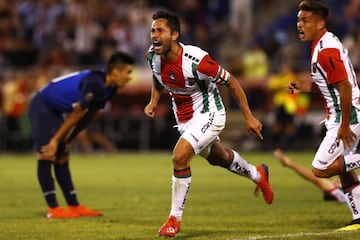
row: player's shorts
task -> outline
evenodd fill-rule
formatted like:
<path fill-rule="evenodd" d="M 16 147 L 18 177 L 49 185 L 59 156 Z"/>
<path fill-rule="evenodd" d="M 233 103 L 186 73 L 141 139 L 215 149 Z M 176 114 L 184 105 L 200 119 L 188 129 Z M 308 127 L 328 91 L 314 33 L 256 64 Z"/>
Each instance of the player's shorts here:
<path fill-rule="evenodd" d="M 46 103 L 39 95 L 35 95 L 31 100 L 29 106 L 28 112 L 30 121 L 32 128 L 33 141 L 34 149 L 39 153 L 42 146 L 48 144 L 51 139 L 55 134 L 61 125 L 65 121 L 62 113 L 48 107 Z M 63 144 L 59 144 L 60 148 L 61 149 Z"/>
<path fill-rule="evenodd" d="M 321 143 L 317 151 L 312 163 L 313 167 L 320 170 L 324 170 L 328 168 L 340 155 L 344 156 L 355 153 L 357 145 L 359 141 L 360 135 L 360 124 L 354 124 L 350 125 L 351 130 L 358 136 L 352 148 L 348 149 L 344 149 L 344 146 L 341 140 L 338 147 L 336 141 L 338 130 L 340 124 L 330 124 L 326 126 L 327 128 L 326 134 Z"/>
<path fill-rule="evenodd" d="M 223 111 L 220 112 L 216 111 L 208 112 L 194 116 L 191 120 L 184 124 L 181 124 L 177 126 L 182 138 L 188 141 L 192 146 L 195 154 L 198 154 L 206 159 L 210 153 L 211 147 L 215 140 L 219 140 L 219 135 L 225 126 L 226 118 L 226 113 Z"/>

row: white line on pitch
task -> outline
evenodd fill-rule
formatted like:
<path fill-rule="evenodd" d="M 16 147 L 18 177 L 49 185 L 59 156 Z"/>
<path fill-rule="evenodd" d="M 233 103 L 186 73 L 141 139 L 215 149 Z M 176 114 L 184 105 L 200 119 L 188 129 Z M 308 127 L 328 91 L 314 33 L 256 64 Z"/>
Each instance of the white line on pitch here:
<path fill-rule="evenodd" d="M 280 239 L 287 238 L 285 239 L 298 237 L 305 236 L 322 236 L 336 234 L 335 230 L 330 232 L 312 233 L 301 232 L 299 233 L 290 234 L 274 235 L 269 235 L 255 236 L 243 238 L 233 239 L 230 240 L 252 240 L 271 239 Z"/>

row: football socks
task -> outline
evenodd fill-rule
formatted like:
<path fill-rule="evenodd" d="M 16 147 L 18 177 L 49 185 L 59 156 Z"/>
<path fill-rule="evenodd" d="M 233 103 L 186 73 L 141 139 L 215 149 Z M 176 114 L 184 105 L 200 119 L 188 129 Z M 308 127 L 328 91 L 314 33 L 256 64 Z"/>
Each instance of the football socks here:
<path fill-rule="evenodd" d="M 62 190 L 64 196 L 68 205 L 75 206 L 79 205 L 73 183 L 71 177 L 69 166 L 69 162 L 62 164 L 54 164 L 55 175 L 58 182 Z"/>
<path fill-rule="evenodd" d="M 237 152 L 232 150 L 228 150 L 229 154 L 229 157 L 232 162 L 228 168 L 231 172 L 247 177 L 251 179 L 256 182 L 258 182 L 260 177 L 258 172 L 255 166 L 251 164 L 241 157 Z"/>
<path fill-rule="evenodd" d="M 190 168 L 185 168 L 187 169 L 179 170 L 174 170 L 174 174 L 172 177 L 172 200 L 170 216 L 171 215 L 176 217 L 177 221 L 181 221 L 183 211 L 187 197 L 190 187 L 192 177 L 191 176 L 191 172 Z"/>
<path fill-rule="evenodd" d="M 359 219 L 360 217 L 360 185 L 358 185 L 350 191 L 349 191 L 343 194 L 345 194 L 347 204 L 352 214 L 354 220 L 355 219 Z"/>
<path fill-rule="evenodd" d="M 52 162 L 49 160 L 38 160 L 38 164 L 37 173 L 38 178 L 43 194 L 44 197 L 48 206 L 52 208 L 57 207 L 58 203 L 56 199 L 56 196 L 54 180 L 52 177 L 51 170 Z"/>

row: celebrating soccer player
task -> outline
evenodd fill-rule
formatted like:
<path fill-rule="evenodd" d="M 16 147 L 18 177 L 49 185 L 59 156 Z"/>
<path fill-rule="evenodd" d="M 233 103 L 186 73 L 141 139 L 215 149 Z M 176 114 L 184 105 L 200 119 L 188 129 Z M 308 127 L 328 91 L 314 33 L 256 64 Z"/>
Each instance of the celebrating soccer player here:
<path fill-rule="evenodd" d="M 311 74 L 313 82 L 317 85 L 324 100 L 327 114 L 325 124 L 327 131 L 325 136 L 320 145 L 312 162 L 313 172 L 317 177 L 328 178 L 336 175 L 340 176 L 341 181 L 346 200 L 352 214 L 353 219 L 349 225 L 338 230 L 344 231 L 360 229 L 360 188 L 359 181 L 354 169 L 359 168 L 360 154 L 354 154 L 360 137 L 360 92 L 355 73 L 352 65 L 349 59 L 347 50 L 336 36 L 332 33 L 327 31 L 326 24 L 329 13 L 329 7 L 318 1 L 302 1 L 299 5 L 297 27 L 300 40 L 304 42 L 309 40 L 312 44 L 311 53 Z M 288 91 L 292 93 L 297 93 L 301 91 L 310 91 L 313 84 L 307 84 L 299 82 L 293 82 L 288 85 Z"/>
<path fill-rule="evenodd" d="M 161 10 L 154 14 L 150 33 L 152 44 L 147 53 L 147 59 L 153 72 L 153 84 L 150 101 L 144 110 L 145 114 L 151 118 L 155 117 L 155 112 L 163 89 L 167 90 L 172 98 L 173 108 L 177 123 L 177 128 L 181 135 L 173 151 L 172 201 L 170 215 L 168 219 L 159 230 L 160 235 L 171 237 L 175 236 L 180 230 L 183 211 L 191 183 L 192 173 L 189 164 L 197 153 L 207 160 L 210 164 L 220 166 L 242 176 L 249 178 L 256 183 L 256 192 L 261 189 L 265 201 L 270 205 L 273 200 L 273 192 L 268 181 L 268 168 L 264 163 L 256 167 L 245 160 L 235 151 L 224 147 L 220 141 L 219 135 L 225 126 L 226 112 L 219 92 L 218 85 L 224 85 L 229 88 L 240 106 L 245 119 L 247 129 L 262 139 L 262 125 L 258 119 L 254 117 L 248 105 L 246 96 L 237 79 L 214 60 L 203 50 L 196 46 L 186 45 L 179 42 L 180 32 L 179 18 L 175 14 Z"/>

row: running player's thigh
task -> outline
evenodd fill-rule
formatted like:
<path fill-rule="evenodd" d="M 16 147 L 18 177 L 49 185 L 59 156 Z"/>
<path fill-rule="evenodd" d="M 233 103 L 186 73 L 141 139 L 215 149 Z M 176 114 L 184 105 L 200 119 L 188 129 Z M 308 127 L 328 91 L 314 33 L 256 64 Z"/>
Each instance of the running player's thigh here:
<path fill-rule="evenodd" d="M 344 150 L 343 145 L 342 143 L 338 144 L 336 142 L 338 128 L 333 128 L 329 130 L 328 130 L 325 137 L 323 139 L 317 151 L 313 160 L 312 165 L 315 168 L 320 170 L 324 170 L 328 168 L 343 152 Z"/>
<path fill-rule="evenodd" d="M 209 113 L 200 114 L 194 118 L 181 136 L 183 138 L 187 140 L 192 146 L 195 154 L 198 154 L 214 142 L 218 137 L 225 125 L 225 121 L 226 119 L 224 114 L 220 114 L 216 112 L 211 112 Z"/>

